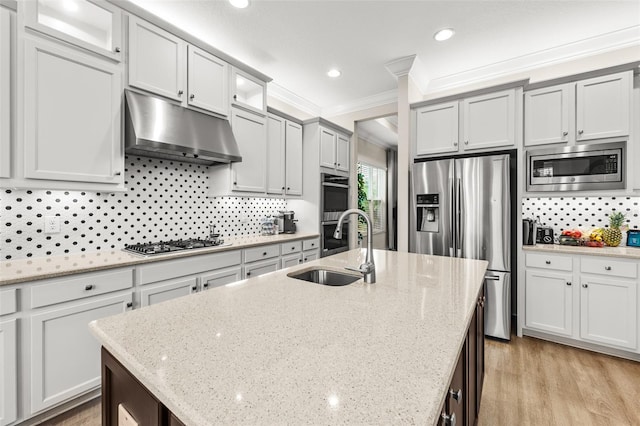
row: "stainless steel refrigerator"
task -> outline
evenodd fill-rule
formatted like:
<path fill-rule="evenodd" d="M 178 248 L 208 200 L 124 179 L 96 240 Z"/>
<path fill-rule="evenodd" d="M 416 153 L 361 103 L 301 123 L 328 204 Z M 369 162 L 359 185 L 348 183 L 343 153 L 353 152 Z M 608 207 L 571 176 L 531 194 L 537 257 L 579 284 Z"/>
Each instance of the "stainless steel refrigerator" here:
<path fill-rule="evenodd" d="M 475 259 L 487 260 L 489 264 L 486 276 L 485 335 L 510 340 L 511 313 L 510 204 L 510 174 L 509 155 L 500 155 L 447 159 L 414 163 L 412 173 L 412 202 L 410 212 L 410 252 Z"/>

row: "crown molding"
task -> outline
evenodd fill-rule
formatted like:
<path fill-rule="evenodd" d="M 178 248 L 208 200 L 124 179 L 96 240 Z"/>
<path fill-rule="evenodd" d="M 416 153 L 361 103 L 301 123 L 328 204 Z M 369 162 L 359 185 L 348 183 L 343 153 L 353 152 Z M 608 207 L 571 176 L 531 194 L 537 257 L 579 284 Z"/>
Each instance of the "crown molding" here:
<path fill-rule="evenodd" d="M 414 62 L 416 58 L 416 54 L 404 57 L 389 62 L 385 64 L 385 68 L 393 75 L 397 78 L 408 75 L 413 67 Z"/>
<path fill-rule="evenodd" d="M 638 25 L 571 43 L 544 50 L 454 74 L 433 79 L 427 82 L 418 83 L 419 88 L 424 84 L 428 84 L 428 92 L 436 92 L 490 80 L 530 70 L 559 64 L 632 46 L 640 46 L 640 25 Z"/>
<path fill-rule="evenodd" d="M 322 108 L 314 103 L 298 95 L 278 84 L 272 81 L 273 82 L 268 83 L 268 96 L 288 104 L 291 106 L 312 116 L 321 116 Z"/>
<path fill-rule="evenodd" d="M 364 110 L 394 103 L 397 103 L 398 92 L 396 88 L 391 90 L 374 95 L 352 101 L 343 104 L 327 107 L 322 109 L 322 116 L 330 117 Z"/>

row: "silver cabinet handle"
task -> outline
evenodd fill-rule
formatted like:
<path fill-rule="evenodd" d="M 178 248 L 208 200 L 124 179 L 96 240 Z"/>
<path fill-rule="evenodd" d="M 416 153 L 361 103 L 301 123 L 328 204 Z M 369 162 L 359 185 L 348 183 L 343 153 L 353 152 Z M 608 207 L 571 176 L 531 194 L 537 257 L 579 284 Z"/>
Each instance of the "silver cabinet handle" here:
<path fill-rule="evenodd" d="M 605 268 L 603 268 L 607 271 L 611 271 L 612 270 L 611 266 L 605 266 Z"/>
<path fill-rule="evenodd" d="M 193 94 L 192 95 L 191 93 L 190 98 L 192 101 L 195 97 L 195 95 Z"/>
<path fill-rule="evenodd" d="M 458 142 L 456 141 L 454 141 L 453 144 L 454 146 L 458 146 Z"/>
<path fill-rule="evenodd" d="M 588 288 L 588 284 L 582 284 L 583 289 L 584 288 Z"/>
<path fill-rule="evenodd" d="M 451 390 L 450 388 L 449 393 L 453 399 L 457 401 L 458 405 L 459 404 L 462 402 L 462 398 L 463 392 L 462 394 L 462 389 L 457 389 L 459 390 L 455 391 L 452 389 Z"/>
<path fill-rule="evenodd" d="M 88 291 L 92 290 L 94 287 L 94 286 L 90 284 L 85 286 L 85 290 Z"/>
<path fill-rule="evenodd" d="M 585 132 L 582 130 L 578 130 L 578 134 L 582 134 Z"/>
<path fill-rule="evenodd" d="M 496 276 L 484 276 L 485 280 L 494 281 L 498 281 L 500 278 Z"/>
<path fill-rule="evenodd" d="M 567 287 L 568 286 L 571 286 L 573 284 L 570 282 L 566 282 Z"/>
<path fill-rule="evenodd" d="M 464 145 L 468 145 L 469 143 L 469 142 L 467 139 L 464 143 L 466 144 Z"/>
<path fill-rule="evenodd" d="M 121 48 L 119 47 L 115 47 L 114 51 L 117 53 L 120 53 L 121 52 Z"/>
<path fill-rule="evenodd" d="M 179 90 L 178 92 L 178 96 L 180 96 L 184 93 L 183 90 Z"/>
<path fill-rule="evenodd" d="M 562 134 L 562 136 L 567 136 L 568 134 L 568 132 L 567 131 L 563 131 Z"/>
<path fill-rule="evenodd" d="M 456 424 L 456 418 L 455 413 L 448 415 L 446 413 L 442 413 L 441 417 L 445 426 L 455 426 Z"/>

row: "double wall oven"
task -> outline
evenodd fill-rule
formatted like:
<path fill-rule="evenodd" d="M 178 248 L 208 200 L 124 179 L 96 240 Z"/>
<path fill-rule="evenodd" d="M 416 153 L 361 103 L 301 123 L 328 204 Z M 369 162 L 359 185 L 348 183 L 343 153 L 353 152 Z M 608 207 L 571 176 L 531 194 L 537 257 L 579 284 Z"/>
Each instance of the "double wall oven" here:
<path fill-rule="evenodd" d="M 321 237 L 322 247 L 321 256 L 324 257 L 348 250 L 349 246 L 349 221 L 344 221 L 342 228 L 342 239 L 335 239 L 333 235 L 340 215 L 348 209 L 349 201 L 349 177 L 322 173 L 321 178 Z"/>

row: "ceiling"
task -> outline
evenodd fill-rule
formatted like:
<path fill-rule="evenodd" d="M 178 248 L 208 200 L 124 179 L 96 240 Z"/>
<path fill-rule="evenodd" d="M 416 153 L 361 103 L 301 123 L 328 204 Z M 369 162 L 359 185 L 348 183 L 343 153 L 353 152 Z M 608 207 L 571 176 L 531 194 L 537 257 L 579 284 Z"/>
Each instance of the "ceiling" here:
<path fill-rule="evenodd" d="M 367 141 L 386 148 L 397 147 L 398 143 L 398 136 L 397 132 L 398 120 L 397 115 L 391 115 L 393 116 L 382 117 L 374 119 L 361 121 L 357 121 L 357 133 L 359 137 Z"/>
<path fill-rule="evenodd" d="M 247 9 L 236 9 L 224 0 L 131 0 L 131 1 L 274 79 L 272 84 L 286 93 L 291 92 L 304 100 L 311 110 L 321 112 L 396 90 L 396 78 L 384 67 L 387 62 L 416 53 L 421 65 L 417 86 L 428 89 L 455 83 L 457 76 L 503 66 L 516 59 L 521 67 L 617 48 L 638 45 L 640 58 L 640 0 L 619 1 L 541 0 L 464 1 L 342 0 L 253 0 Z M 450 26 L 457 31 L 453 39 L 437 43 L 433 38 L 435 30 Z M 327 78 L 326 72 L 333 67 L 339 68 L 343 75 L 336 79 Z"/>

